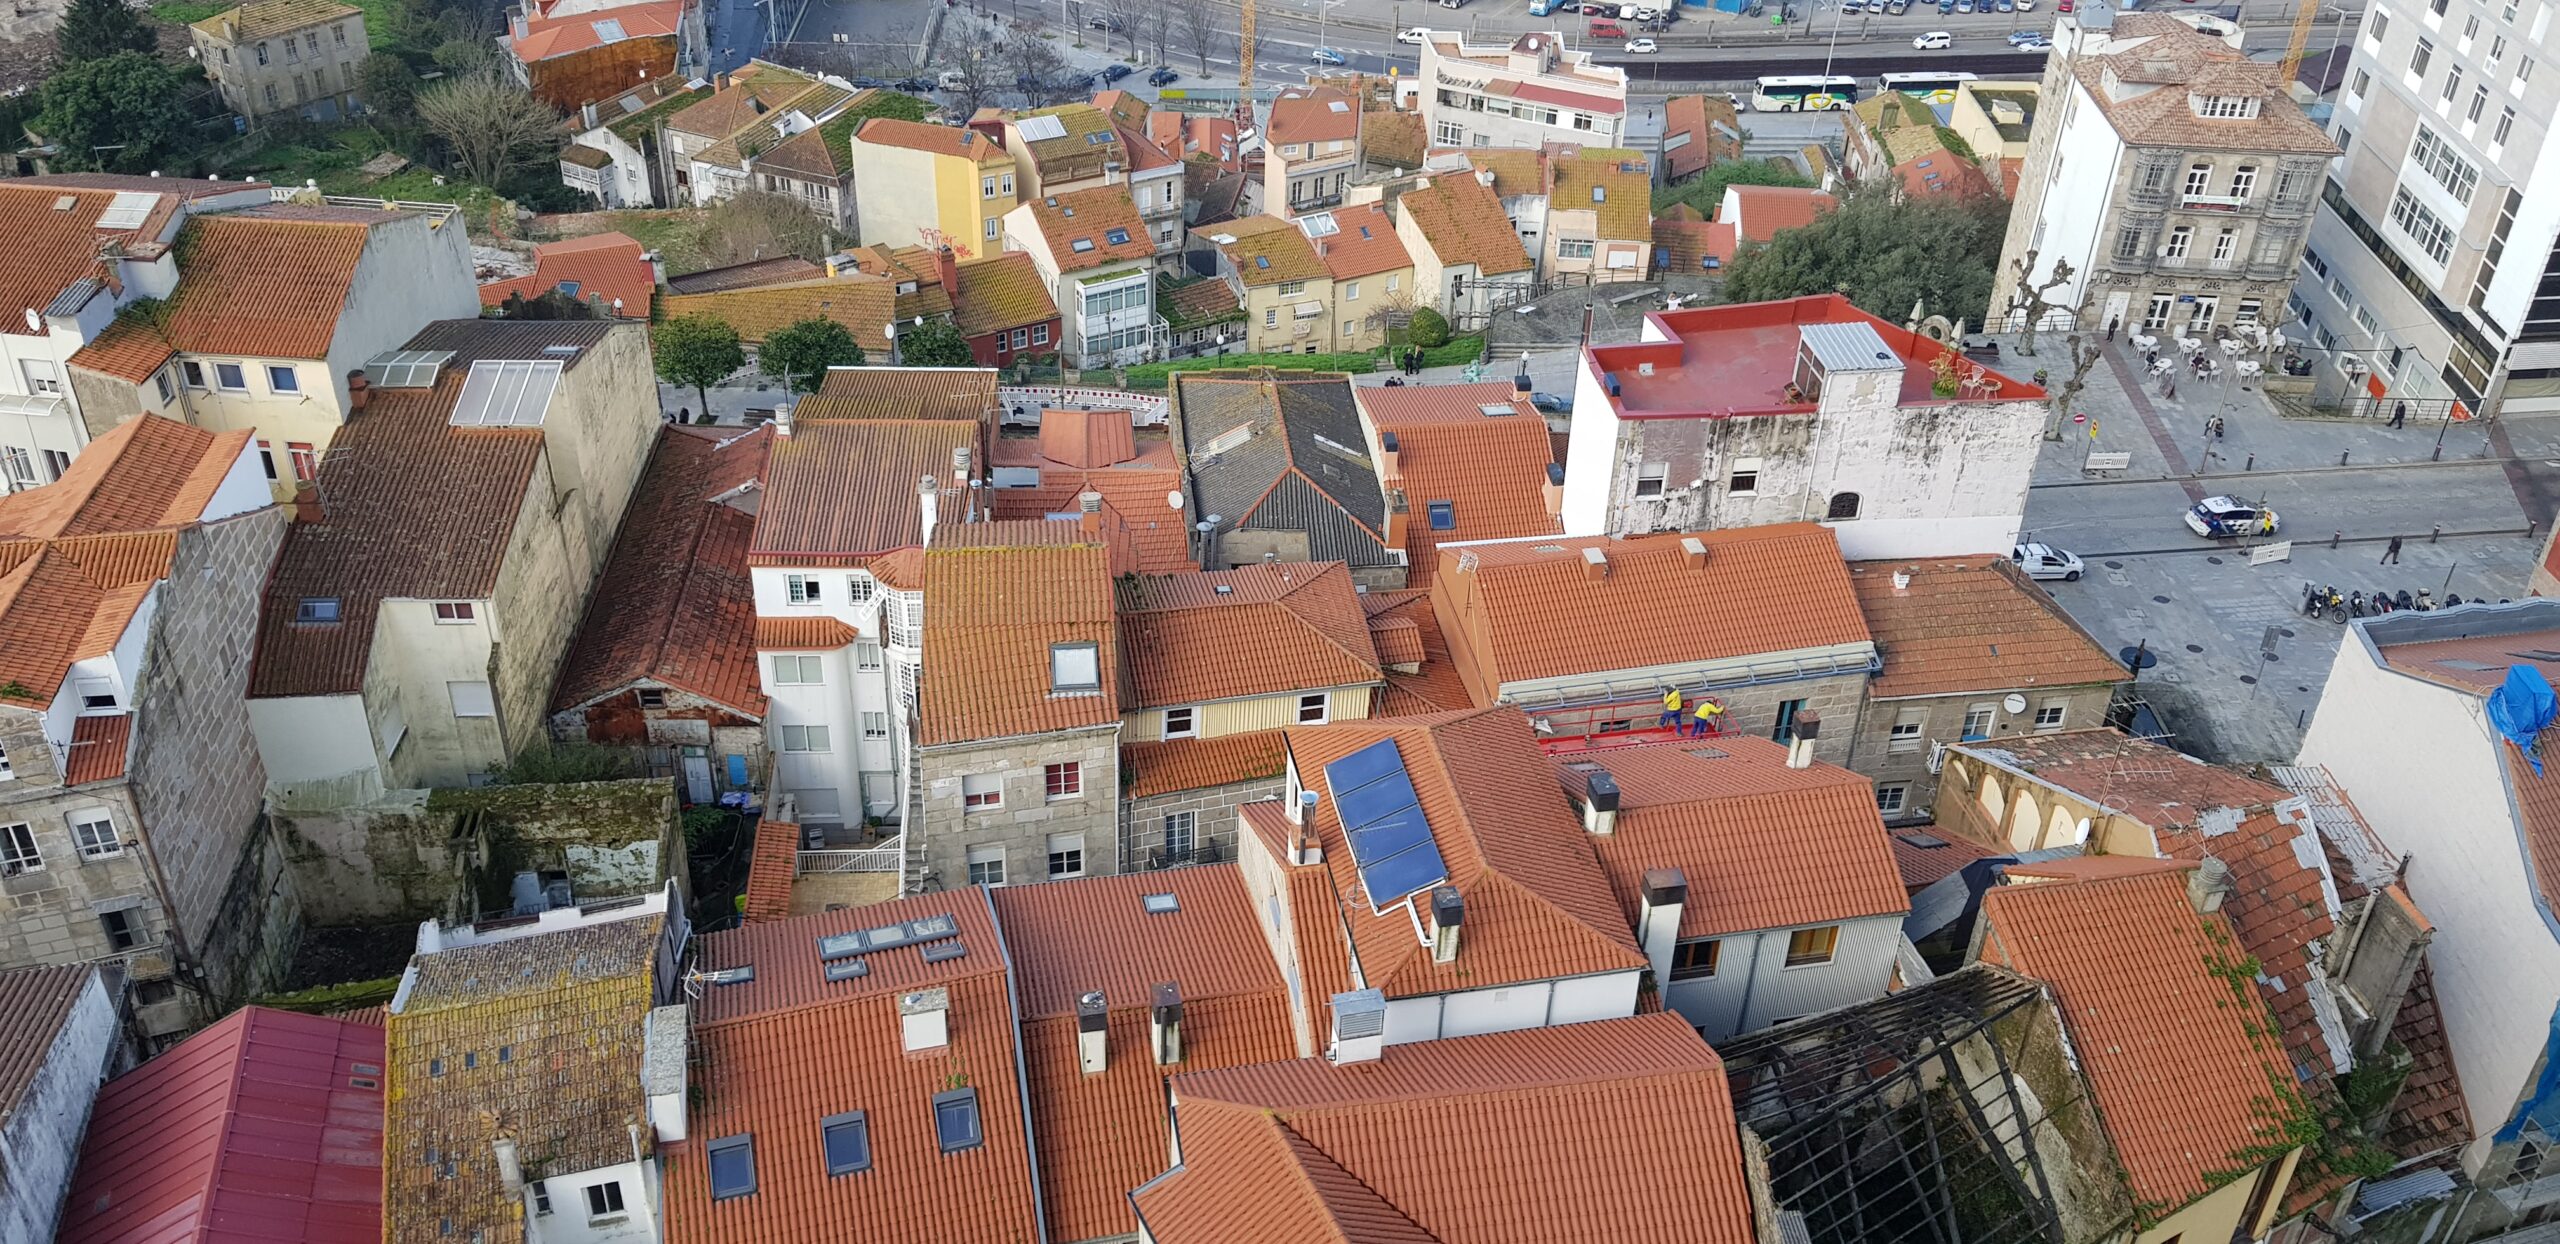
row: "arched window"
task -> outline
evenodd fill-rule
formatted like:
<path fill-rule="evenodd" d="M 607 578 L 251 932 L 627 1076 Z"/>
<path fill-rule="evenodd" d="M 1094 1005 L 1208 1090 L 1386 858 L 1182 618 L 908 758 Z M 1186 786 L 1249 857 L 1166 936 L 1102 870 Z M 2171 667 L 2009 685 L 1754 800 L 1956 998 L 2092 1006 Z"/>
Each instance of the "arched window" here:
<path fill-rule="evenodd" d="M 1861 496 L 1854 492 L 1841 492 L 1833 495 L 1829 503 L 1828 518 L 1832 520 L 1853 520 L 1859 517 L 1861 505 Z"/>

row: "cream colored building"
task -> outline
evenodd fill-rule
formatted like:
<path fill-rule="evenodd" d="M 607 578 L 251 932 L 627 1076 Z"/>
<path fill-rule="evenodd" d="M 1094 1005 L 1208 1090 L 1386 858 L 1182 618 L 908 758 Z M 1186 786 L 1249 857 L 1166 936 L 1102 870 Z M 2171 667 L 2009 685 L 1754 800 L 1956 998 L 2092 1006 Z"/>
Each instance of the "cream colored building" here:
<path fill-rule="evenodd" d="M 255 125 L 278 115 L 323 122 L 347 119 L 360 111 L 358 68 L 369 52 L 363 10 L 334 0 L 258 0 L 193 23 L 189 30 L 200 62 L 220 91 L 226 106 Z"/>
<path fill-rule="evenodd" d="M 1523 34 L 1508 44 L 1470 45 L 1455 31 L 1427 31 L 1420 48 L 1420 71 L 1412 80 L 1430 147 L 1537 148 L 1551 141 L 1613 147 L 1625 142 L 1627 79 L 1623 69 L 1598 63 L 1592 50 L 1567 50 L 1561 35 L 1552 32 Z"/>
<path fill-rule="evenodd" d="M 958 259 L 990 257 L 1003 251 L 1003 218 L 1017 206 L 1017 160 L 1004 147 L 972 129 L 874 117 L 850 137 L 857 233 L 866 244 L 896 246 L 949 244 Z"/>
<path fill-rule="evenodd" d="M 1361 100 L 1352 93 L 1331 87 L 1288 88 L 1273 101 L 1264 139 L 1263 203 L 1270 212 L 1293 216 L 1341 205 L 1348 180 L 1359 171 L 1362 160 L 1360 145 Z"/>

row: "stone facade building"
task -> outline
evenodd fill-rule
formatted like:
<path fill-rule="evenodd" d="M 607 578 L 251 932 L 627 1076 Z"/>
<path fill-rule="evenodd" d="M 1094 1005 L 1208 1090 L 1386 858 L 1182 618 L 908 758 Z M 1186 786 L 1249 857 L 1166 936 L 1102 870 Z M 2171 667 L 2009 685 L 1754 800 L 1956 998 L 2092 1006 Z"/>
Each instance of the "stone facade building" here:
<path fill-rule="evenodd" d="M 254 124 L 278 117 L 327 122 L 350 118 L 360 109 L 358 71 L 369 50 L 363 9 L 333 0 L 258 0 L 195 22 L 189 29 L 199 61 L 219 89 L 225 105 Z"/>

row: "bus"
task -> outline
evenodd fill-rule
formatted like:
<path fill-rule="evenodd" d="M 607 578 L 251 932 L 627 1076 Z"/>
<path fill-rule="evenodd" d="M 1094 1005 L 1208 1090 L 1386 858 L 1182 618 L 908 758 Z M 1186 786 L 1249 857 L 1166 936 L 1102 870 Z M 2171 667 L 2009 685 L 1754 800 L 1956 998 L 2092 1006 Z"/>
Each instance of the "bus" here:
<path fill-rule="evenodd" d="M 1845 76 L 1797 75 L 1760 77 L 1751 101 L 1754 110 L 1766 112 L 1788 112 L 1849 108 L 1856 100 L 1858 91 L 1857 79 Z"/>
<path fill-rule="evenodd" d="M 1964 72 L 1912 72 L 1883 74 L 1880 79 L 1882 92 L 1895 92 L 1931 104 L 1953 104 L 1960 85 L 1978 80 L 1976 74 Z"/>

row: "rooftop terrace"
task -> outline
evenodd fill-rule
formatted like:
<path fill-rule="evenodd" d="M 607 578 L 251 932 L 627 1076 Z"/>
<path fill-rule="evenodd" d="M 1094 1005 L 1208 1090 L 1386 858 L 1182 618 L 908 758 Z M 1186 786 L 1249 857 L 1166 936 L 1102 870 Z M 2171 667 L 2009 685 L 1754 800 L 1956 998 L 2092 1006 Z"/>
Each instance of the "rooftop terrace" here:
<path fill-rule="evenodd" d="M 1902 373 L 1896 404 L 1906 406 L 2041 399 L 2044 390 L 1967 360 L 1947 346 L 1863 312 L 1838 295 L 1824 295 L 1791 300 L 1655 313 L 1647 321 L 1664 339 L 1587 349 L 1588 366 L 1619 384 L 1612 404 L 1619 416 L 1629 418 L 1731 417 L 1810 413 L 1819 403 L 1800 386 L 1799 357 L 1807 347 L 1806 327 L 1865 326 L 1873 331 Z M 1936 360 L 1950 354 L 1962 385 L 1953 397 L 1934 394 Z M 1815 339 L 1848 335 L 1816 332 Z"/>

